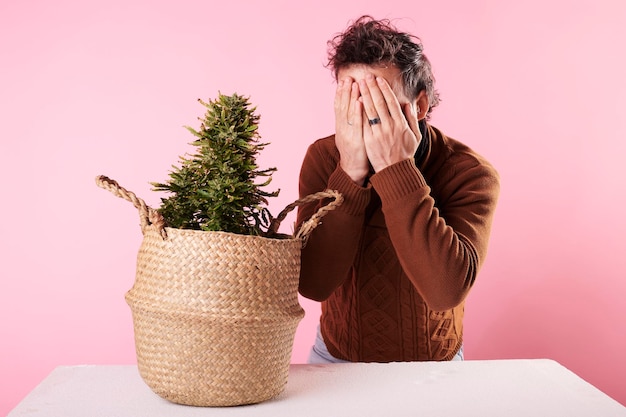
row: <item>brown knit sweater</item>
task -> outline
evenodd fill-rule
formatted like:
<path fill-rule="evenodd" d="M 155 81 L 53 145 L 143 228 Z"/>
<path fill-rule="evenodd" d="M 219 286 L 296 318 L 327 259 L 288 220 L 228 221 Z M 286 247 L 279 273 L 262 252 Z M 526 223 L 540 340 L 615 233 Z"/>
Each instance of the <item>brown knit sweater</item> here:
<path fill-rule="evenodd" d="M 353 361 L 371 362 L 451 360 L 462 344 L 464 301 L 486 256 L 490 230 L 499 192 L 499 176 L 487 161 L 463 144 L 446 136 L 436 128 L 426 125 L 428 140 L 419 166 L 411 159 L 397 163 L 371 176 L 364 187 L 357 186 L 339 166 L 339 154 L 332 136 L 314 142 L 307 151 L 300 175 L 300 196 L 327 189 L 340 191 L 346 199 L 340 207 L 327 215 L 311 235 L 302 253 L 300 292 L 303 296 L 322 302 L 321 332 L 330 353 L 337 358 Z M 316 203 L 299 208 L 298 224 L 307 219 L 317 210 Z"/>

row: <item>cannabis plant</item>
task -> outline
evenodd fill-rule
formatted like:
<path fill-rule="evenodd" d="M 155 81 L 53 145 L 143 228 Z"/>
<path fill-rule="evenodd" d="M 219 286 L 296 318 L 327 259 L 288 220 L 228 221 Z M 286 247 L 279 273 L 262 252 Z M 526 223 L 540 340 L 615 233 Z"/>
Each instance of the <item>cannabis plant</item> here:
<path fill-rule="evenodd" d="M 162 204 L 159 210 L 169 227 L 254 235 L 263 235 L 271 221 L 271 216 L 266 206 L 268 197 L 276 197 L 280 191 L 266 192 L 261 189 L 271 183 L 271 175 L 277 168 L 260 170 L 256 163 L 256 156 L 268 143 L 259 143 L 258 125 L 259 117 L 247 98 L 237 95 L 227 96 L 219 93 L 217 99 L 206 102 L 197 100 L 207 108 L 204 118 L 199 118 L 201 125 L 199 130 L 186 127 L 197 139 L 191 144 L 198 148 L 195 154 L 180 157 L 180 167 L 174 166 L 169 175 L 169 181 L 164 183 L 152 183 L 155 191 L 164 191 L 171 194 L 161 200 Z M 258 184 L 256 179 L 266 177 Z"/>

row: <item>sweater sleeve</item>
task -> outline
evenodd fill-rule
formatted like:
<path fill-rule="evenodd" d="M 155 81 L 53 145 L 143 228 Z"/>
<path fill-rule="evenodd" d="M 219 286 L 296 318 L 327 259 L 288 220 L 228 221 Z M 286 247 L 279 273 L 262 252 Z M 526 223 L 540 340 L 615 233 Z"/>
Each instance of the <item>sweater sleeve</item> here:
<path fill-rule="evenodd" d="M 340 192 L 344 198 L 343 204 L 323 217 L 320 225 L 312 231 L 302 252 L 299 291 L 303 296 L 318 301 L 326 299 L 347 277 L 353 264 L 361 235 L 365 209 L 370 201 L 371 187 L 364 188 L 357 185 L 350 178 L 338 165 L 338 155 L 333 154 L 330 147 L 324 147 L 321 140 L 310 146 L 305 156 L 300 173 L 299 192 L 301 197 L 317 192 L 330 189 Z M 299 208 L 297 222 L 298 226 L 312 216 L 324 202 L 308 204 Z"/>
<path fill-rule="evenodd" d="M 489 164 L 474 157 L 455 157 L 446 164 L 445 178 L 438 178 L 439 199 L 436 204 L 429 186 L 413 160 L 405 160 L 390 166 L 372 176 L 370 182 L 381 198 L 383 212 L 393 246 L 404 271 L 430 308 L 437 311 L 448 310 L 460 304 L 466 297 L 486 256 L 488 241 L 499 190 L 499 178 L 496 171 Z"/>

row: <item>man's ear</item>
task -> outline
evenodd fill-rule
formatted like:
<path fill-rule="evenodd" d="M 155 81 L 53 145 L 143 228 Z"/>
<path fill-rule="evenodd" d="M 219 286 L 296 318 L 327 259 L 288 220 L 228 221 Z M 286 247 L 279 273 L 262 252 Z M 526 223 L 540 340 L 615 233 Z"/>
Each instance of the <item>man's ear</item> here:
<path fill-rule="evenodd" d="M 428 112 L 429 108 L 429 101 L 428 96 L 425 90 L 420 91 L 420 92 L 415 100 L 414 105 L 416 107 L 416 111 L 418 120 L 421 120 L 425 118 Z"/>

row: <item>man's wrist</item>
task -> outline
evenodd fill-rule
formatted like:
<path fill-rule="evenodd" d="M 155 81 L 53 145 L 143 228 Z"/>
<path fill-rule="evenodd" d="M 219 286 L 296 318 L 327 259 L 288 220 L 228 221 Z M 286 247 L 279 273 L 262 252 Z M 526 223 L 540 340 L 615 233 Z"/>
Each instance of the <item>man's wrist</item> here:
<path fill-rule="evenodd" d="M 369 203 L 371 198 L 371 186 L 364 187 L 356 184 L 339 165 L 336 170 L 331 175 L 328 181 L 327 188 L 339 191 L 344 196 L 344 202 L 337 210 L 345 212 L 351 215 L 361 215 Z"/>
<path fill-rule="evenodd" d="M 343 166 L 341 166 L 341 168 L 352 181 L 359 186 L 363 186 L 367 177 L 368 173 L 369 173 L 368 170 L 358 169 L 347 169 Z"/>

